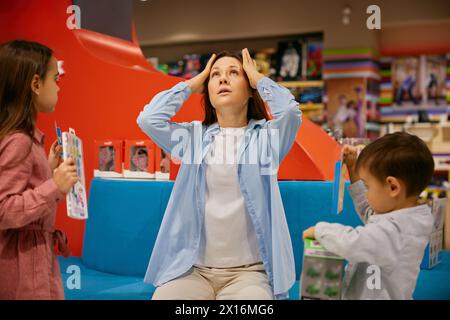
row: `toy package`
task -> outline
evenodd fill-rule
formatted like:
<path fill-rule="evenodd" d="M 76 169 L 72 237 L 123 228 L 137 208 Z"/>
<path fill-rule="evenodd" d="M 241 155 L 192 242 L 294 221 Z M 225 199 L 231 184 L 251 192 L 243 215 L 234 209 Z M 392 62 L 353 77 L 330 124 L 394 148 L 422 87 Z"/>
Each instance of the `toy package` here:
<path fill-rule="evenodd" d="M 94 176 L 97 177 L 114 178 L 118 178 L 123 177 L 123 141 L 119 140 L 94 140 L 95 148 L 95 160 L 96 166 L 94 170 Z"/>
<path fill-rule="evenodd" d="M 340 300 L 342 291 L 344 271 L 344 259 L 326 250 L 317 240 L 311 239 L 305 239 L 304 244 L 303 266 L 300 283 L 300 299 L 305 300 L 311 300 L 315 299 L 322 300 Z"/>
<path fill-rule="evenodd" d="M 446 204 L 447 198 L 440 198 L 432 200 L 432 214 L 434 218 L 434 223 L 432 232 L 429 239 L 429 242 L 426 247 L 425 250 L 421 265 L 421 269 L 431 269 L 441 262 L 440 259 L 440 254 L 442 250 L 443 244 L 443 235 L 444 219 L 446 212 Z"/>
<path fill-rule="evenodd" d="M 343 164 L 342 157 L 341 160 L 336 161 L 335 168 L 332 201 L 332 214 L 340 214 L 343 209 L 344 196 L 345 188 L 345 182 L 346 166 Z"/>
<path fill-rule="evenodd" d="M 124 165 L 123 176 L 129 178 L 155 178 L 155 146 L 153 142 L 149 140 L 125 140 L 125 160 Z"/>
<path fill-rule="evenodd" d="M 155 144 L 155 179 L 160 180 L 169 180 L 170 176 L 170 172 L 171 160 L 170 155 L 168 154 L 163 150 L 157 146 Z"/>
<path fill-rule="evenodd" d="M 76 135 L 74 130 L 70 128 L 68 132 L 63 132 L 62 135 L 63 157 L 64 160 L 71 158 L 75 161 L 77 167 L 78 181 L 67 194 L 66 199 L 68 216 L 75 219 L 88 219 L 88 212 L 87 208 L 88 206 L 86 193 L 85 180 L 83 157 L 83 150 L 82 141 Z M 60 130 L 57 127 L 57 132 Z"/>

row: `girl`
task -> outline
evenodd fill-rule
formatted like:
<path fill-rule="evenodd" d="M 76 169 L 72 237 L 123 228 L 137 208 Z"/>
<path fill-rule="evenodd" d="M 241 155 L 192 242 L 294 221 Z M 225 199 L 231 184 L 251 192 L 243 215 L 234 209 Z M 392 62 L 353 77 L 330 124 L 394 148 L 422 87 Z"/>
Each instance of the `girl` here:
<path fill-rule="evenodd" d="M 16 40 L 0 46 L 0 285 L 0 299 L 64 299 L 64 294 L 59 267 L 54 248 L 56 242 L 62 254 L 68 255 L 67 242 L 63 233 L 53 230 L 57 204 L 78 180 L 74 161 L 69 159 L 60 164 L 61 147 L 57 145 L 57 140 L 53 143 L 47 159 L 44 149 L 44 135 L 35 125 L 38 112 L 53 112 L 57 102 L 58 80 L 57 60 L 52 56 L 52 50 L 38 43 Z"/>
<path fill-rule="evenodd" d="M 295 271 L 292 247 L 277 180 L 277 165 L 291 148 L 301 122 L 301 113 L 297 103 L 289 91 L 259 73 L 247 49 L 243 49 L 242 57 L 225 52 L 212 56 L 203 72 L 190 80 L 179 83 L 169 90 L 159 93 L 141 113 L 137 121 L 142 130 L 167 152 L 182 161 L 157 239 L 150 260 L 145 281 L 158 286 L 152 299 L 263 299 L 286 298 L 289 289 L 295 281 Z M 205 118 L 204 122 L 176 123 L 169 121 L 192 93 L 203 93 L 205 97 Z M 263 101 L 267 102 L 272 112 L 273 120 L 269 120 Z"/>

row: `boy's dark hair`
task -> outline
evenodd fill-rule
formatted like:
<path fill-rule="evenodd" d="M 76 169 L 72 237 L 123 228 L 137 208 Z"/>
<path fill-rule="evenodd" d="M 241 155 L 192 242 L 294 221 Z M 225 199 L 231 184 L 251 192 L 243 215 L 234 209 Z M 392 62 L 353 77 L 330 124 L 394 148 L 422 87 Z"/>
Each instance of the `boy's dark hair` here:
<path fill-rule="evenodd" d="M 358 171 L 363 167 L 381 182 L 385 181 L 386 177 L 391 176 L 398 178 L 406 185 L 406 197 L 418 195 L 422 192 L 430 181 L 432 177 L 434 169 L 434 161 L 431 152 L 425 143 L 419 137 L 403 132 L 395 132 L 397 133 L 388 134 L 376 140 L 365 147 L 361 152 L 356 163 L 356 170 Z"/>

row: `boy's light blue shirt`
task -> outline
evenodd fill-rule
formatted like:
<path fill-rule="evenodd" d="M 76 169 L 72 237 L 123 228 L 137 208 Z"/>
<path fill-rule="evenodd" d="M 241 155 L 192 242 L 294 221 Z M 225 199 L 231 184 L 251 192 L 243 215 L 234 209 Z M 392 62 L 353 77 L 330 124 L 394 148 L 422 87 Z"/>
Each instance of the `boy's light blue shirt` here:
<path fill-rule="evenodd" d="M 191 94 L 190 87 L 184 82 L 180 82 L 172 88 L 157 94 L 138 116 L 137 121 L 140 128 L 157 144 L 164 150 L 182 161 L 152 253 L 144 281 L 159 286 L 187 272 L 197 261 L 204 219 L 205 199 L 205 156 L 216 134 L 221 131 L 217 122 L 209 126 L 202 125 L 200 121 L 177 123 L 169 121 L 178 111 Z M 289 90 L 265 77 L 257 82 L 257 91 L 270 107 L 273 120 L 249 120 L 238 156 L 238 177 L 241 191 L 255 230 L 261 257 L 276 299 L 288 298 L 288 291 L 295 281 L 295 269 L 292 245 L 278 184 L 277 175 L 278 165 L 291 148 L 301 123 L 301 112 L 297 103 Z"/>
<path fill-rule="evenodd" d="M 424 252 L 431 233 L 434 220 L 429 205 L 419 205 L 414 207 L 399 209 L 385 214 L 376 214 L 369 204 L 365 195 L 368 190 L 360 179 L 349 187 L 349 192 L 353 200 L 356 210 L 365 225 L 354 228 L 334 223 L 321 222 L 316 225 L 315 236 L 326 249 L 348 260 L 343 291 L 343 299 L 358 300 L 407 300 L 412 299 Z M 372 280 L 379 276 L 379 281 Z M 378 282 L 378 287 L 372 284 Z"/>

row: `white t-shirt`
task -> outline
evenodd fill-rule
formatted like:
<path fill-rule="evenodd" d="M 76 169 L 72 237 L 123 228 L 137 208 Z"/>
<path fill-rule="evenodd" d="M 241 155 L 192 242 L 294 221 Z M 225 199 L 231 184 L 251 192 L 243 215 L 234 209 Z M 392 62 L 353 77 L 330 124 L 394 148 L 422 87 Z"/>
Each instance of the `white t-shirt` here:
<path fill-rule="evenodd" d="M 206 183 L 204 229 L 201 240 L 199 256 L 197 264 L 210 267 L 225 268 L 255 263 L 261 261 L 256 235 L 240 189 L 237 172 L 238 152 L 246 127 L 240 128 L 221 128 L 221 132 L 216 135 L 205 159 L 206 169 Z"/>

